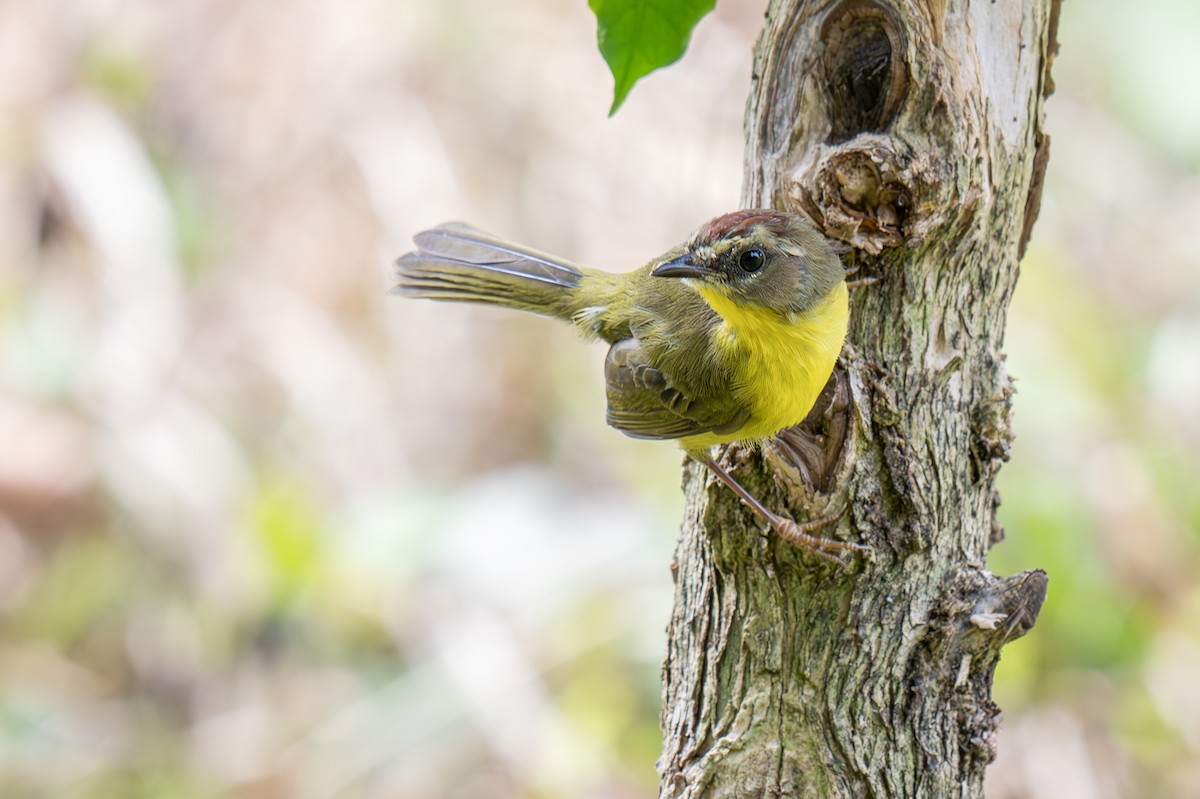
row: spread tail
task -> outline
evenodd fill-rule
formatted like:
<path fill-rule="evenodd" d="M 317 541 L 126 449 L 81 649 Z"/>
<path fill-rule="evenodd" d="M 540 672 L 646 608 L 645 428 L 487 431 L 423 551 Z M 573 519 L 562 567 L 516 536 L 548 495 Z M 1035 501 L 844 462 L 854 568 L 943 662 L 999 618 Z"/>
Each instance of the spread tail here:
<path fill-rule="evenodd" d="M 416 235 L 414 239 L 418 249 L 399 258 L 395 263 L 393 293 L 412 297 L 483 303 L 526 310 L 569 320 L 574 310 L 574 293 L 584 276 L 583 269 L 543 253 L 512 244 L 465 224 L 447 223 Z"/>

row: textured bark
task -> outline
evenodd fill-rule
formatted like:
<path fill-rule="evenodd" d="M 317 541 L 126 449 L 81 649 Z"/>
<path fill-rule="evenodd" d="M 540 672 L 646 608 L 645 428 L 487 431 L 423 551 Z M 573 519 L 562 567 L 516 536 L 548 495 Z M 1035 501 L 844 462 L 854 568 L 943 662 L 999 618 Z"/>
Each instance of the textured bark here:
<path fill-rule="evenodd" d="M 1001 580 L 984 569 L 986 552 L 997 539 L 995 475 L 1009 448 L 1012 387 L 1001 350 L 1006 315 L 1024 245 L 1035 217 L 1049 142 L 1041 129 L 1054 45 L 1056 1 L 911 0 L 772 1 L 758 47 L 747 115 L 747 163 L 743 204 L 801 210 L 854 249 L 859 277 L 875 281 L 852 292 L 852 327 L 838 372 L 806 424 L 763 452 L 732 446 L 723 457 L 746 486 L 802 520 L 827 514 L 848 503 L 848 510 L 827 534 L 868 544 L 874 553 L 841 570 L 768 535 L 738 501 L 693 463 L 684 475 L 688 511 L 677 553 L 676 595 L 664 670 L 664 751 L 659 764 L 662 797 L 981 797 L 984 769 L 992 759 L 999 712 L 989 695 L 1001 645 L 1030 630 L 1046 592 L 1046 576 L 1038 570 Z"/>

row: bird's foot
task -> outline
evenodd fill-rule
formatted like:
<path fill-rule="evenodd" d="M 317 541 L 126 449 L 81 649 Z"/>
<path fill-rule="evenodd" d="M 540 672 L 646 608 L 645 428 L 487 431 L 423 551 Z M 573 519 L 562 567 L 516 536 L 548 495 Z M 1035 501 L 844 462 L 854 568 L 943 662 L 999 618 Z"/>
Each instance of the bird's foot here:
<path fill-rule="evenodd" d="M 879 282 L 879 278 L 871 276 L 845 282 L 848 289 L 852 290 L 864 287 Z"/>
<path fill-rule="evenodd" d="M 871 548 L 867 546 L 813 535 L 817 531 L 834 523 L 844 514 L 846 507 L 844 506 L 837 511 L 824 517 L 801 523 L 778 517 L 773 521 L 772 526 L 781 537 L 793 544 L 809 551 L 819 557 L 842 565 L 846 565 L 840 556 L 834 554 L 848 551 L 855 552 L 870 552 Z"/>

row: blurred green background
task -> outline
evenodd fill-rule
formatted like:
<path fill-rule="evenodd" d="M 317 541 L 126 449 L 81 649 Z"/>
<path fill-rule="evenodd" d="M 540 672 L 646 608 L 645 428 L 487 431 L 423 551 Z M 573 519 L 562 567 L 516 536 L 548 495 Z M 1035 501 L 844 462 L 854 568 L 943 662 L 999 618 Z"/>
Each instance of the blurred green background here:
<path fill-rule="evenodd" d="M 387 264 L 419 229 L 456 218 L 605 269 L 629 269 L 738 202 L 750 53 L 766 2 L 724 3 L 700 25 L 685 60 L 639 84 L 616 119 L 606 119 L 611 87 L 584 0 L 296 0 L 287 4 L 228 0 L 9 0 L 0 3 L 0 797 L 644 797 L 654 795 L 659 662 L 670 599 L 669 563 L 682 505 L 676 449 L 628 440 L 604 427 L 599 348 L 581 346 L 564 326 L 486 309 L 403 302 L 385 296 Z M 1007 347 L 1017 386 L 1015 451 L 1001 478 L 1006 537 L 989 562 L 1000 573 L 1041 566 L 1051 574 L 1050 594 L 1034 634 L 1006 648 L 995 682 L 1005 721 L 988 791 L 991 798 L 1200 797 L 1200 7 L 1192 0 L 1066 1 L 1047 124 L 1054 141 L 1046 194 L 1012 310 Z"/>

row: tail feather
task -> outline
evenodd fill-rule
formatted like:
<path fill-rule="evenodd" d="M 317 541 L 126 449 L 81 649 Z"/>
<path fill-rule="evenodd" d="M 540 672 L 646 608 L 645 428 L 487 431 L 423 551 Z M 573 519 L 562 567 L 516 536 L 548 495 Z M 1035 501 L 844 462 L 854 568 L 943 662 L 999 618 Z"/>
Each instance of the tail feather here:
<path fill-rule="evenodd" d="M 414 240 L 419 251 L 404 255 L 395 262 L 395 293 L 407 296 L 444 300 L 478 302 L 522 309 L 567 319 L 574 310 L 572 298 L 585 273 L 583 269 L 544 253 L 511 244 L 472 227 L 458 223 L 451 223 L 417 234 Z"/>
<path fill-rule="evenodd" d="M 508 270 L 532 277 L 536 276 L 557 284 L 570 287 L 576 286 L 583 275 L 582 268 L 543 252 L 510 243 L 469 225 L 461 223 L 447 223 L 415 235 L 414 241 L 423 253 L 456 261 L 492 267 L 498 271 Z"/>

